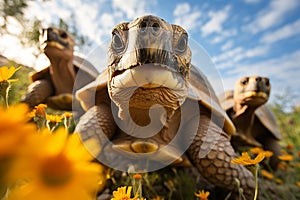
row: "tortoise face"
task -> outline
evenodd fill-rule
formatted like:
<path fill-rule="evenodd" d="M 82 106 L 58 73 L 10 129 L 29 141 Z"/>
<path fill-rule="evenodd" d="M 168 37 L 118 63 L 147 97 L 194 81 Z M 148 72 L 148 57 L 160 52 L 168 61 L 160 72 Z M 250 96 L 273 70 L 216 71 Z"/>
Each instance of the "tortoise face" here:
<path fill-rule="evenodd" d="M 255 76 L 252 76 L 248 77 L 244 77 L 242 78 L 236 83 L 234 91 L 234 100 L 239 103 L 248 105 L 257 106 L 261 105 L 268 101 L 269 96 L 270 92 L 270 88 L 271 88 L 269 79 L 265 77 Z"/>
<path fill-rule="evenodd" d="M 191 52 L 188 46 L 188 36 L 185 30 L 179 26 L 170 24 L 162 19 L 155 16 L 148 15 L 136 19 L 129 23 L 122 23 L 116 26 L 112 31 L 112 38 L 109 49 L 109 76 L 108 87 L 111 98 L 118 105 L 123 100 L 126 94 L 131 95 L 127 100 L 130 98 L 132 107 L 139 107 L 150 106 L 157 103 L 164 106 L 177 108 L 184 100 L 187 94 L 187 86 L 186 80 L 188 77 L 191 58 Z M 162 96 L 158 98 L 159 92 Z M 127 91 L 132 90 L 132 92 Z"/>
<path fill-rule="evenodd" d="M 46 29 L 42 29 L 40 35 L 39 39 L 40 43 L 40 47 L 45 53 L 48 57 L 63 57 L 68 58 L 73 55 L 73 51 L 75 43 L 71 35 L 66 32 L 66 31 L 59 29 L 51 27 Z"/>

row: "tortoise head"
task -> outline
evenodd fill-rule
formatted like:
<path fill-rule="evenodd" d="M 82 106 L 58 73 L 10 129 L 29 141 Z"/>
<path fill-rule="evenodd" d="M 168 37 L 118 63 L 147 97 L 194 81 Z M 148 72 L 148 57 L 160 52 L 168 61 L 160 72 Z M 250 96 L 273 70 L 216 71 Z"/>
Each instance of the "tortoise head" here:
<path fill-rule="evenodd" d="M 46 54 L 48 58 L 63 58 L 68 59 L 72 57 L 75 43 L 74 40 L 70 34 L 63 30 L 52 27 L 48 27 L 50 28 L 43 29 L 40 31 L 40 35 L 39 39 L 40 43 L 40 47 L 45 54 Z"/>
<path fill-rule="evenodd" d="M 234 90 L 234 101 L 239 103 L 239 104 L 257 107 L 267 102 L 269 97 L 270 92 L 270 88 L 271 88 L 269 79 L 265 77 L 255 76 L 252 76 L 248 77 L 244 77 L 240 79 L 240 80 L 236 82 Z"/>
<path fill-rule="evenodd" d="M 126 23 L 122 23 L 113 28 L 111 42 L 109 48 L 109 62 L 108 69 L 109 73 L 108 86 L 109 93 L 111 98 L 120 108 L 124 102 L 130 100 L 130 107 L 144 108 L 149 107 L 155 104 L 159 104 L 167 108 L 176 109 L 183 103 L 187 95 L 187 81 L 191 64 L 191 52 L 188 43 L 188 36 L 186 31 L 181 26 L 170 24 L 164 20 L 155 16 L 147 15 Z"/>

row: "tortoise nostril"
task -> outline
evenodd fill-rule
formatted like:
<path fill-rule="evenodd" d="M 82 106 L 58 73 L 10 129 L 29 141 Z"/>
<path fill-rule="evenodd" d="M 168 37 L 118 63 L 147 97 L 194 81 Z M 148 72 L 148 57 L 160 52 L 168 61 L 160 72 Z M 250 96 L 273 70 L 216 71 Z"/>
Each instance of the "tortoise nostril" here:
<path fill-rule="evenodd" d="M 153 23 L 151 27 L 152 27 L 153 32 L 158 32 L 160 27 L 160 25 L 156 22 L 154 23 Z"/>
<path fill-rule="evenodd" d="M 141 21 L 140 28 L 143 33 L 145 31 L 147 27 L 147 24 L 144 20 L 142 23 Z"/>
<path fill-rule="evenodd" d="M 258 82 L 261 82 L 262 80 L 262 78 L 261 77 L 257 77 L 255 80 Z"/>

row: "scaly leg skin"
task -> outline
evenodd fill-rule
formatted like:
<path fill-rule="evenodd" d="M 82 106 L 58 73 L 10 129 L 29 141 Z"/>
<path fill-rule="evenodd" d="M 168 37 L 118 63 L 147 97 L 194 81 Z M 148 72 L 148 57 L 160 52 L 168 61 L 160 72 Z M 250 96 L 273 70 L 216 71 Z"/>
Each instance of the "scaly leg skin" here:
<path fill-rule="evenodd" d="M 32 108 L 37 105 L 41 103 L 45 103 L 47 98 L 52 95 L 53 95 L 54 91 L 52 84 L 47 80 L 38 80 L 30 84 L 26 93 L 22 98 L 22 102 L 26 103 Z"/>
<path fill-rule="evenodd" d="M 96 162 L 101 165 L 103 165 L 105 169 L 106 166 L 99 162 L 99 158 L 102 148 L 106 141 L 112 137 L 116 130 L 116 125 L 113 119 L 112 113 L 110 107 L 106 104 L 101 104 L 92 107 L 83 115 L 82 115 L 75 129 L 75 133 L 79 134 L 83 142 L 89 140 L 89 139 L 94 140 L 98 143 L 96 147 L 95 145 L 89 146 L 89 143 L 86 143 L 86 147 L 89 152 L 94 156 L 98 158 Z M 106 169 L 101 175 L 103 181 L 101 185 L 99 185 L 98 191 L 99 195 L 105 188 L 106 181 L 107 175 Z"/>
<path fill-rule="evenodd" d="M 106 141 L 112 137 L 115 132 L 117 127 L 113 118 L 110 106 L 106 104 L 99 104 L 99 105 L 91 107 L 84 115 L 82 115 L 76 127 L 75 132 L 79 133 L 81 137 L 82 140 L 85 141 L 89 139 L 96 139 L 100 148 L 100 152 L 103 146 L 106 142 Z M 92 150 L 91 148 L 91 152 L 95 152 Z"/>
<path fill-rule="evenodd" d="M 233 191 L 232 195 L 237 195 L 237 186 L 236 179 L 240 180 L 240 186 L 243 190 L 243 194 L 247 199 L 253 199 L 255 185 L 254 178 L 251 172 L 243 166 L 236 164 L 232 164 L 231 160 L 236 157 L 233 149 L 226 135 L 223 131 L 218 125 L 211 121 L 211 113 L 205 108 L 201 109 L 200 121 L 198 125 L 198 131 L 188 151 L 189 156 L 203 177 L 213 184 L 219 187 Z"/>
<path fill-rule="evenodd" d="M 47 97 L 47 102 L 46 102 L 49 107 L 60 110 L 72 110 L 73 95 L 70 93 L 65 93 L 61 94 L 49 97 L 48 99 Z"/>

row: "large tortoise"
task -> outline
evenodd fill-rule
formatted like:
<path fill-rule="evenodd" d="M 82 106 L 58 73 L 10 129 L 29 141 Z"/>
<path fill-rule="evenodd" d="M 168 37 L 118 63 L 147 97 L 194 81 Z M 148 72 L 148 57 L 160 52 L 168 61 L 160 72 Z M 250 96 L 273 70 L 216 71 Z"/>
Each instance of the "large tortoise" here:
<path fill-rule="evenodd" d="M 96 78 L 99 73 L 93 66 L 93 65 L 86 60 L 73 54 L 75 42 L 70 34 L 63 30 L 51 27 L 41 31 L 40 38 L 40 47 L 49 59 L 51 64 L 46 68 L 31 75 L 32 84 L 31 82 L 26 93 L 21 100 L 27 103 L 31 108 L 41 103 L 46 103 L 50 107 L 61 110 L 72 110 L 73 90 L 76 90 L 96 79 Z M 79 72 L 80 76 L 76 76 Z"/>
<path fill-rule="evenodd" d="M 282 152 L 278 142 L 281 138 L 280 132 L 274 115 L 268 106 L 265 104 L 268 100 L 271 87 L 269 79 L 265 77 L 255 76 L 250 76 L 248 77 L 244 77 L 237 81 L 234 88 L 234 91 L 228 91 L 223 95 L 220 96 L 220 101 L 223 108 L 224 108 L 236 127 L 238 133 L 232 137 L 231 144 L 237 149 L 247 146 L 261 147 L 274 153 L 274 154 L 270 159 L 270 166 L 274 169 L 276 169 L 279 162 L 278 156 Z"/>
<path fill-rule="evenodd" d="M 109 48 L 109 56 L 108 67 L 95 81 L 78 91 L 76 96 L 87 111 L 80 119 L 76 127 L 76 132 L 80 133 L 82 140 L 96 138 L 101 148 L 99 154 L 95 155 L 100 162 L 108 166 L 125 171 L 129 169 L 136 172 L 156 170 L 170 164 L 179 164 L 186 165 L 190 161 L 206 179 L 217 186 L 233 191 L 237 191 L 236 180 L 238 179 L 246 197 L 251 198 L 254 192 L 254 177 L 244 166 L 232 164 L 231 161 L 236 155 L 229 141 L 229 136 L 235 132 L 234 126 L 220 105 L 214 92 L 206 77 L 191 64 L 191 53 L 188 43 L 188 36 L 185 30 L 180 26 L 171 24 L 156 16 L 148 15 L 136 19 L 130 22 L 117 25 L 112 31 L 112 38 Z"/>

